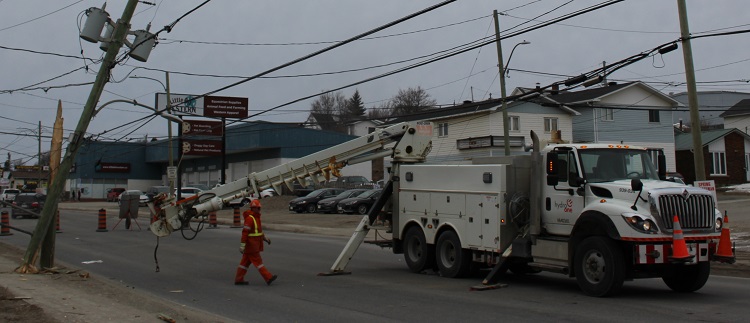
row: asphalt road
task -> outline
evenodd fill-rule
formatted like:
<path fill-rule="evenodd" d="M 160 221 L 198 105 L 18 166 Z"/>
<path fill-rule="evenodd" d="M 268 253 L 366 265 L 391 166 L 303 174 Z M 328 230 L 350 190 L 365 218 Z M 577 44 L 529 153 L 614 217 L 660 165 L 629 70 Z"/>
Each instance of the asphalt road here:
<path fill-rule="evenodd" d="M 352 275 L 322 277 L 317 274 L 328 270 L 345 244 L 346 238 L 282 232 L 267 230 L 272 243 L 263 254 L 266 266 L 280 278 L 270 286 L 266 286 L 256 271 L 251 270 L 247 277 L 251 284 L 247 286 L 232 285 L 234 272 L 240 257 L 238 246 L 240 231 L 224 225 L 217 229 L 206 229 L 194 240 L 188 241 L 175 234 L 158 240 L 156 254 L 160 271 L 156 272 L 154 254 L 158 239 L 145 229 L 145 221 L 141 220 L 142 231 L 126 231 L 121 223 L 116 230 L 96 232 L 96 214 L 63 209 L 61 216 L 64 220 L 63 232 L 57 235 L 56 258 L 62 263 L 83 269 L 98 277 L 111 280 L 132 289 L 239 321 L 369 322 L 392 321 L 496 321 L 500 318 L 506 321 L 551 321 L 600 322 L 603 318 L 612 321 L 744 321 L 750 301 L 747 297 L 750 289 L 749 279 L 712 276 L 706 286 L 698 292 L 690 294 L 674 294 L 658 279 L 638 280 L 626 283 L 621 296 L 609 299 L 587 297 L 580 292 L 574 280 L 561 275 L 543 274 L 524 276 L 507 275 L 503 278 L 506 288 L 482 292 L 470 291 L 470 286 L 479 285 L 483 276 L 463 279 L 446 279 L 433 274 L 414 274 L 408 271 L 402 256 L 372 245 L 361 246 L 348 268 Z M 19 233 L 1 238 L 6 243 L 21 246 L 28 244 L 28 236 Z M 13 225 L 32 230 L 36 220 L 14 220 Z"/>

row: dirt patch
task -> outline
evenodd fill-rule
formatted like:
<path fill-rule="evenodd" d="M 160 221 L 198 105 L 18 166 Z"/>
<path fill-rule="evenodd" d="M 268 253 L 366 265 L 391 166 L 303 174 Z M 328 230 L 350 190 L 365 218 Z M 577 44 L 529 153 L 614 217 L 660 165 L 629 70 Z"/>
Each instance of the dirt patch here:
<path fill-rule="evenodd" d="M 45 313 L 43 309 L 38 306 L 27 303 L 24 297 L 19 297 L 14 295 L 4 287 L 0 287 L 0 321 L 5 322 L 24 322 L 55 323 L 60 321 L 56 320 Z"/>

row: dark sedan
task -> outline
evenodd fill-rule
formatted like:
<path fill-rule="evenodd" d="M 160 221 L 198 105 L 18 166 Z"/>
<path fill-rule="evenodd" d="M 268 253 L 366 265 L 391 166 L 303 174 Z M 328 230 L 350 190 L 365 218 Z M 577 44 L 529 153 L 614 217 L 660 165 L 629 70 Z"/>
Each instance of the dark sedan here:
<path fill-rule="evenodd" d="M 289 210 L 299 213 L 307 212 L 310 213 L 315 213 L 317 210 L 317 202 L 323 199 L 335 196 L 345 191 L 345 189 L 337 188 L 322 188 L 309 193 L 308 195 L 294 199 L 289 202 Z"/>
<path fill-rule="evenodd" d="M 380 196 L 383 190 L 380 189 L 371 189 L 373 190 L 368 190 L 355 197 L 349 198 L 339 201 L 337 208 L 339 213 L 357 213 L 362 215 L 367 214 L 370 208 Z"/>
<path fill-rule="evenodd" d="M 12 218 L 24 217 L 31 218 L 37 218 L 43 207 L 46 199 L 46 195 L 42 194 L 32 193 L 19 193 L 15 198 L 13 202 L 14 207 L 12 209 Z"/>
<path fill-rule="evenodd" d="M 350 189 L 339 194 L 333 197 L 323 199 L 317 202 L 317 206 L 318 212 L 327 213 L 333 213 L 337 212 L 337 206 L 340 201 L 347 198 L 354 197 L 368 190 L 366 189 Z"/>

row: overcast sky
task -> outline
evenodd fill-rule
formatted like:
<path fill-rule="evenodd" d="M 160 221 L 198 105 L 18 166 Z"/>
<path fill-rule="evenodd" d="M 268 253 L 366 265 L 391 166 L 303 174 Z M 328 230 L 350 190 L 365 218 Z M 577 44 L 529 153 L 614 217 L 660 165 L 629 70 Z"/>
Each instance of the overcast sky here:
<path fill-rule="evenodd" d="M 163 82 L 169 70 L 172 93 L 205 94 L 294 60 L 339 42 L 442 2 L 422 0 L 311 0 L 261 1 L 213 0 L 180 20 L 170 33 L 160 32 L 159 42 L 145 63 L 130 58 L 114 68 L 99 104 L 120 98 L 154 106 L 154 93 L 164 91 L 158 82 L 133 76 L 154 78 Z M 84 10 L 102 6 L 103 0 L 0 0 L 0 159 L 22 158 L 33 166 L 37 150 L 36 127 L 41 120 L 43 136 L 50 136 L 58 99 L 63 101 L 65 136 L 76 127 L 92 85 L 75 85 L 94 81 L 103 53 L 97 45 L 79 39 L 79 29 L 85 21 Z M 362 39 L 277 71 L 214 94 L 248 98 L 251 115 L 324 91 L 344 86 L 435 57 L 430 55 L 494 35 L 492 10 L 501 12 L 500 28 L 503 35 L 601 3 L 597 1 L 539 0 L 459 0 Z M 510 62 L 507 89 L 545 85 L 595 69 L 605 62 L 614 62 L 680 38 L 677 0 L 628 0 L 502 41 L 506 61 L 513 46 L 525 40 L 532 44 L 518 46 Z M 396 95 L 399 89 L 421 86 L 441 105 L 500 97 L 496 46 L 493 44 L 397 74 L 341 90 L 348 98 L 357 88 L 368 109 Z M 720 90 L 750 92 L 749 33 L 729 36 L 694 39 L 692 44 L 699 91 Z M 145 124 L 140 120 L 150 114 L 146 108 L 121 103 L 109 105 L 92 120 L 87 132 L 108 140 L 150 137 L 164 138 L 167 134 L 167 121 L 159 117 Z M 687 0 L 689 23 L 694 36 L 750 28 L 747 0 Z M 650 57 L 609 75 L 611 82 L 641 80 L 666 93 L 686 91 L 682 48 L 667 54 Z M 157 5 L 139 3 L 130 30 L 144 29 L 149 22 L 154 33 L 204 2 L 200 0 L 150 0 Z M 303 122 L 307 116 L 312 98 L 278 108 L 249 119 L 279 122 Z M 113 21 L 120 17 L 127 1 L 108 1 L 106 9 Z M 49 150 L 50 139 L 42 138 L 42 151 Z M 301 76 L 336 72 L 328 75 Z"/>

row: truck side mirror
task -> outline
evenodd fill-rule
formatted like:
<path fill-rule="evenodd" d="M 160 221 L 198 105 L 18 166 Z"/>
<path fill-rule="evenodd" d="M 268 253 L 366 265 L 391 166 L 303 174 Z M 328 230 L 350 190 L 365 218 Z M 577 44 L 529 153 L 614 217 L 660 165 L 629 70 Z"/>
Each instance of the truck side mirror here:
<path fill-rule="evenodd" d="M 657 158 L 658 168 L 658 175 L 659 179 L 664 180 L 666 180 L 666 158 L 664 154 L 660 153 Z"/>
<path fill-rule="evenodd" d="M 574 187 L 579 187 L 585 184 L 585 180 L 582 177 L 578 176 L 571 176 L 569 179 L 569 186 Z"/>
<path fill-rule="evenodd" d="M 641 180 L 636 178 L 631 180 L 631 189 L 634 191 L 642 191 L 643 187 L 643 184 Z"/>
<path fill-rule="evenodd" d="M 548 152 L 546 158 L 546 173 L 549 175 L 556 175 L 558 174 L 557 170 L 558 166 L 558 154 L 555 152 Z"/>
<path fill-rule="evenodd" d="M 558 185 L 559 181 L 559 179 L 557 175 L 555 174 L 548 174 L 547 177 L 547 185 L 550 186 L 554 186 Z"/>

